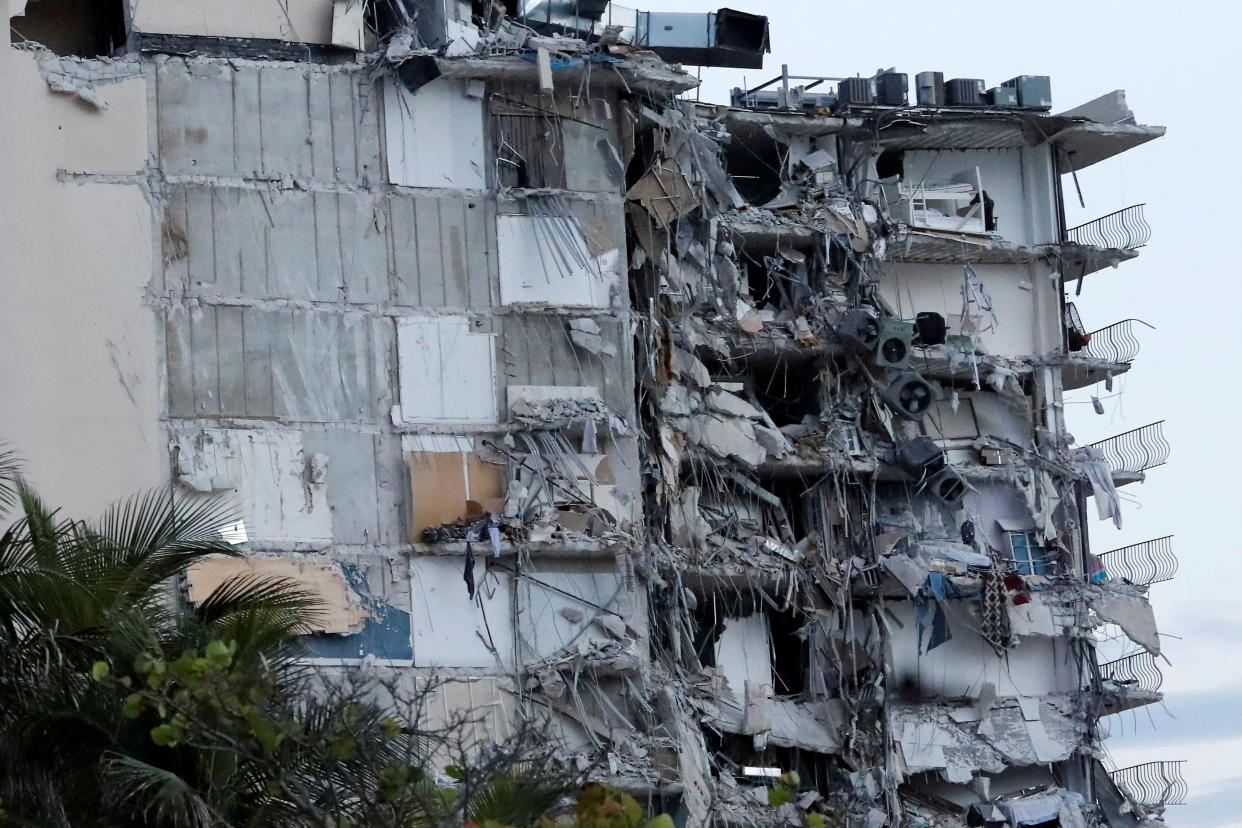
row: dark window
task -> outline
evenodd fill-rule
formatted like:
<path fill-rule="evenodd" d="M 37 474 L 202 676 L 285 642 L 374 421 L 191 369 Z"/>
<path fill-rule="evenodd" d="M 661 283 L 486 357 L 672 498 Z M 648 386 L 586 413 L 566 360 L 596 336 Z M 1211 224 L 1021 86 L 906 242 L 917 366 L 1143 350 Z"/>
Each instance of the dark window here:
<path fill-rule="evenodd" d="M 34 41 L 46 47 L 57 54 L 87 57 L 109 56 L 126 45 L 126 30 L 123 0 L 28 0 L 24 15 L 10 19 L 11 42 Z"/>

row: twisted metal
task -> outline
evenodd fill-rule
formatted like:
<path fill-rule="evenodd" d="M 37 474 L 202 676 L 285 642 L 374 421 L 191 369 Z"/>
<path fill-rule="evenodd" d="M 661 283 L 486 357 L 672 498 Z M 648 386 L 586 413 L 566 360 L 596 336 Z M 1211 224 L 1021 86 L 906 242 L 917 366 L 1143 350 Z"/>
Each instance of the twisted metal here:
<path fill-rule="evenodd" d="M 1092 444 L 1091 446 L 1100 450 L 1109 464 L 1113 472 L 1139 473 L 1167 462 L 1171 449 L 1162 432 L 1163 421 L 1159 421 Z"/>
<path fill-rule="evenodd" d="M 1067 230 L 1066 235 L 1068 241 L 1079 244 L 1106 248 L 1132 250 L 1144 246 L 1150 238 L 1151 230 L 1145 219 L 1143 211 L 1144 204 L 1140 203 L 1109 214 Z"/>
<path fill-rule="evenodd" d="M 1184 803 L 1189 790 L 1182 774 L 1182 766 L 1185 760 L 1151 762 L 1111 771 L 1110 776 L 1119 789 L 1123 791 L 1130 799 L 1138 804 L 1150 807 L 1157 807 Z"/>
<path fill-rule="evenodd" d="M 1172 536 L 1166 536 L 1112 550 L 1099 555 L 1099 559 L 1110 576 L 1123 578 L 1133 584 L 1146 585 L 1168 581 L 1174 577 L 1178 568 L 1178 561 L 1172 550 Z"/>
<path fill-rule="evenodd" d="M 1158 692 L 1162 684 L 1163 676 L 1155 657 L 1145 651 L 1099 665 L 1100 678 L 1124 687 L 1153 693 Z"/>
<path fill-rule="evenodd" d="M 1154 329 L 1151 325 L 1139 319 L 1129 318 L 1087 334 L 1088 341 L 1081 353 L 1088 357 L 1114 363 L 1130 363 L 1137 357 L 1140 348 L 1139 341 L 1135 335 L 1132 323 L 1138 323 Z"/>

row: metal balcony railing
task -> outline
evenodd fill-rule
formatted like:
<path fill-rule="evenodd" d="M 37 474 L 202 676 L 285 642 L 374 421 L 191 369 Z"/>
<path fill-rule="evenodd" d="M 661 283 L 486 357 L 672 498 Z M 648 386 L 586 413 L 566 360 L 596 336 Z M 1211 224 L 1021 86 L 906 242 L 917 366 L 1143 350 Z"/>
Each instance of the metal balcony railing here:
<path fill-rule="evenodd" d="M 1113 472 L 1139 473 L 1167 462 L 1171 449 L 1162 432 L 1163 421 L 1159 421 L 1092 444 L 1091 446 L 1100 450 L 1109 464 Z"/>
<path fill-rule="evenodd" d="M 1140 543 L 1112 550 L 1099 555 L 1099 559 L 1110 576 L 1123 578 L 1131 583 L 1145 586 L 1171 580 L 1177 572 L 1178 561 L 1172 550 L 1172 536 L 1165 536 Z"/>
<path fill-rule="evenodd" d="M 1137 804 L 1152 807 L 1183 804 L 1189 791 L 1182 774 L 1182 766 L 1186 762 L 1179 760 L 1151 762 L 1111 771 L 1109 775 L 1118 788 Z"/>
<path fill-rule="evenodd" d="M 1066 237 L 1069 242 L 1099 247 L 1132 250 L 1144 246 L 1150 238 L 1151 230 L 1144 217 L 1143 209 L 1145 205 L 1140 203 L 1109 214 L 1067 230 Z"/>
<path fill-rule="evenodd" d="M 1101 680 L 1108 680 L 1127 689 L 1134 689 L 1153 693 L 1158 692 L 1162 684 L 1163 676 L 1155 657 L 1146 652 L 1140 652 L 1132 655 L 1099 665 L 1099 673 Z"/>
<path fill-rule="evenodd" d="M 1130 318 L 1115 323 L 1086 335 L 1087 342 L 1080 352 L 1083 356 L 1115 363 L 1130 363 L 1137 357 L 1140 348 L 1139 341 L 1135 335 L 1132 323 L 1138 323 L 1154 329 L 1150 324 L 1138 319 Z"/>

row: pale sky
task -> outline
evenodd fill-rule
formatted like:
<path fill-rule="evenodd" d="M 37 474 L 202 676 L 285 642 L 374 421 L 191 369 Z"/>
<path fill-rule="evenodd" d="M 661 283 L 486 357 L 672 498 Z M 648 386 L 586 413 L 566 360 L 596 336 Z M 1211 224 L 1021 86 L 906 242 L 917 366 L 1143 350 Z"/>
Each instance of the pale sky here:
<path fill-rule="evenodd" d="M 1230 256 L 1242 191 L 1236 160 L 1242 123 L 1235 92 L 1242 69 L 1242 3 L 1196 1 L 1172 3 L 1143 0 L 1051 0 L 1025 4 L 961 0 L 953 4 L 738 2 L 731 7 L 769 15 L 773 51 L 762 70 L 703 69 L 702 100 L 728 103 L 728 89 L 769 80 L 787 63 L 793 75 L 849 76 L 894 67 L 900 72 L 943 71 L 946 77 L 983 77 L 990 87 L 1019 74 L 1051 75 L 1055 111 L 1063 111 L 1113 89 L 1124 89 L 1139 123 L 1167 125 L 1167 137 L 1086 169 L 1079 176 L 1087 209 L 1078 208 L 1070 179 L 1064 183 L 1071 226 L 1143 201 L 1154 235 L 1138 259 L 1089 276 L 1076 303 L 1089 331 L 1132 316 L 1157 326 L 1155 331 L 1139 328 L 1143 348 L 1133 370 L 1116 384 L 1103 416 L 1093 414 L 1090 396 L 1106 397 L 1103 385 L 1070 393 L 1069 423 L 1080 444 L 1163 419 L 1174 452 L 1168 465 L 1150 471 L 1148 482 L 1123 488 L 1124 530 L 1092 520 L 1092 547 L 1099 552 L 1172 533 L 1181 568 L 1176 579 L 1151 589 L 1170 665 L 1164 665 L 1166 702 L 1104 720 L 1114 737 L 1107 744 L 1119 767 L 1159 759 L 1188 759 L 1191 804 L 1168 809 L 1168 822 L 1184 828 L 1242 828 L 1242 650 L 1242 582 L 1235 564 L 1242 553 L 1236 536 L 1222 521 L 1242 513 L 1236 494 L 1242 472 L 1242 439 L 1233 433 L 1242 412 L 1242 376 L 1234 353 L 1242 339 L 1242 324 L 1229 309 L 1242 306 L 1242 277 Z M 669 0 L 649 7 L 667 11 L 705 11 L 704 0 Z"/>

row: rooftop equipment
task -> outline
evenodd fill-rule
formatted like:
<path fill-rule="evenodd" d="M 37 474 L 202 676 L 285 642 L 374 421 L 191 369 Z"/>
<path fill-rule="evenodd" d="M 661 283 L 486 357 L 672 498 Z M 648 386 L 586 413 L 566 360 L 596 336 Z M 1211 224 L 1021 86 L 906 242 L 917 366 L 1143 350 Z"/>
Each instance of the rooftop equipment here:
<path fill-rule="evenodd" d="M 637 12 L 635 44 L 654 52 L 665 60 L 693 65 L 738 68 L 762 68 L 764 54 L 770 51 L 768 31 L 768 18 L 725 8 L 711 13 Z"/>
<path fill-rule="evenodd" d="M 1016 90 L 1017 96 L 1017 106 L 1021 108 L 1042 111 L 1051 110 L 1052 102 L 1050 76 L 1022 75 L 1003 82 L 1002 87 Z"/>
<path fill-rule="evenodd" d="M 946 105 L 954 107 L 985 107 L 984 84 L 983 79 L 954 78 L 948 81 L 945 86 L 946 96 Z"/>
<path fill-rule="evenodd" d="M 941 72 L 927 71 L 916 74 L 916 98 L 918 105 L 939 107 L 946 104 L 944 74 Z"/>

